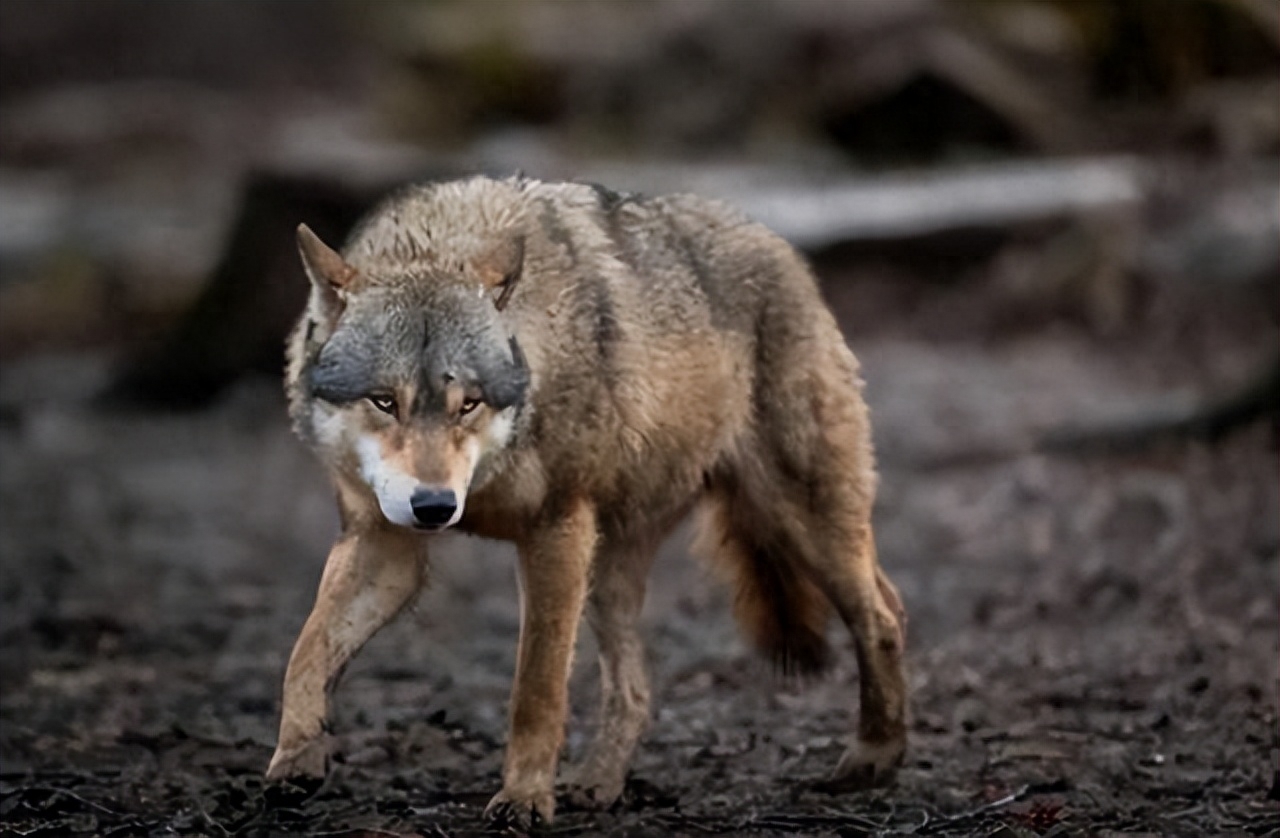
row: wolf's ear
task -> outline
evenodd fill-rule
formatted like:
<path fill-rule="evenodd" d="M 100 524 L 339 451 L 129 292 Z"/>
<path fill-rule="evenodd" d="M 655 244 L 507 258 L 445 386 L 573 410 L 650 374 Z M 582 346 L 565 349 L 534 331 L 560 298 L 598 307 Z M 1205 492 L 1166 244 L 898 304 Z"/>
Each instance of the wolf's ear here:
<path fill-rule="evenodd" d="M 503 310 L 509 301 L 512 293 L 522 276 L 524 257 L 524 238 L 520 236 L 509 240 L 496 247 L 476 264 L 477 270 L 488 291 L 495 306 L 499 311 Z"/>
<path fill-rule="evenodd" d="M 321 241 L 306 224 L 300 224 L 297 230 L 297 242 L 304 269 L 313 286 L 312 301 L 312 316 L 330 326 L 343 309 L 345 293 L 358 273 L 356 269 L 345 262 L 339 254 Z"/>

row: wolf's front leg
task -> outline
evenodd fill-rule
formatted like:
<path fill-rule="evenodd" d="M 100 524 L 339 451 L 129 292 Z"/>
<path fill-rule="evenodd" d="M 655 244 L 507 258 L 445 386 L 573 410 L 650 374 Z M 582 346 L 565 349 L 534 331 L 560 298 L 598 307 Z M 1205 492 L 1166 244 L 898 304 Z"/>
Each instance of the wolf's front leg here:
<path fill-rule="evenodd" d="M 621 796 L 632 753 L 649 720 L 650 691 L 645 669 L 643 643 L 637 625 L 644 601 L 647 576 L 655 556 L 656 545 L 640 540 L 629 539 L 603 543 L 596 557 L 586 611 L 588 620 L 597 638 L 601 681 L 601 701 L 599 726 L 594 739 L 581 763 L 574 767 L 567 782 L 570 800 L 577 805 L 592 808 L 608 808 Z"/>
<path fill-rule="evenodd" d="M 374 633 L 391 619 L 421 587 L 426 557 L 423 537 L 382 524 L 345 532 L 331 550 L 322 577 L 315 604 L 293 649 L 284 680 L 281 727 L 277 747 L 267 771 L 267 779 L 274 781 L 323 778 L 327 769 L 328 747 L 325 735 L 328 696 L 345 664 Z"/>
<path fill-rule="evenodd" d="M 564 735 L 571 658 L 586 592 L 588 575 L 597 536 L 594 508 L 581 500 L 570 503 L 518 545 L 522 604 L 522 621 L 510 712 L 510 732 L 503 773 L 503 787 L 485 811 L 492 818 L 528 825 L 535 815 L 549 823 L 554 815 L 554 785 L 557 762 Z"/>

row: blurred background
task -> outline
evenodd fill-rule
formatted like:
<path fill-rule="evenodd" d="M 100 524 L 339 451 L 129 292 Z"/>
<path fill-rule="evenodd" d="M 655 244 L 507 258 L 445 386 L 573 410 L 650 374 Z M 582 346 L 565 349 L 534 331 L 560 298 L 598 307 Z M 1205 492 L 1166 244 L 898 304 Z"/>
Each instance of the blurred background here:
<path fill-rule="evenodd" d="M 0 7 L 0 821 L 25 834 L 373 829 L 468 831 L 496 781 L 518 616 L 508 549 L 462 538 L 441 544 L 432 592 L 356 662 L 338 699 L 338 774 L 323 796 L 301 808 L 264 808 L 257 779 L 273 744 L 280 675 L 338 523 L 323 477 L 288 431 L 279 383 L 284 335 L 306 298 L 291 231 L 303 220 L 335 243 L 378 196 L 402 183 L 478 172 L 598 181 L 618 190 L 698 192 L 731 200 L 804 250 L 865 369 L 883 475 L 878 517 L 881 557 L 911 611 L 915 748 L 895 789 L 851 801 L 817 798 L 802 785 L 834 764 L 851 699 L 852 655 L 833 678 L 807 690 L 762 678 L 727 621 L 726 595 L 675 539 L 660 562 L 648 614 L 659 712 L 622 807 L 602 820 L 571 812 L 566 822 L 606 832 L 896 830 L 926 822 L 935 834 L 1042 834 L 1057 829 L 1195 834 L 1269 829 L 1278 794 L 1275 676 L 1280 505 L 1276 450 L 1280 373 L 1280 7 L 1274 0 L 568 0 L 550 2 L 7 0 Z M 579 750 L 593 707 L 590 640 L 584 638 L 569 754 Z"/>

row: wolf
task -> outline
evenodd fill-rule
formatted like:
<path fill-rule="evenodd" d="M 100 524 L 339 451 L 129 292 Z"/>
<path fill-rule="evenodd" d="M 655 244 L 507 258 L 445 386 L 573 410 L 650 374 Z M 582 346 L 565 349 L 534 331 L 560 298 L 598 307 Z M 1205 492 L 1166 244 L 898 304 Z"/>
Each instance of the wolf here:
<path fill-rule="evenodd" d="M 700 518 L 699 546 L 735 585 L 734 612 L 748 640 L 787 673 L 816 673 L 831 660 L 825 625 L 834 613 L 852 634 L 859 670 L 860 715 L 829 786 L 852 789 L 889 780 L 907 744 L 902 599 L 878 564 L 871 521 L 876 475 L 859 368 L 803 259 L 782 238 L 725 204 L 688 195 L 645 197 L 592 185 L 521 178 L 478 177 L 410 187 L 387 199 L 358 224 L 340 254 L 300 225 L 297 243 L 311 289 L 307 306 L 289 340 L 286 385 L 295 432 L 320 456 L 336 490 L 342 530 L 326 562 L 318 594 L 286 667 L 278 745 L 267 771 L 269 781 L 315 781 L 327 772 L 327 702 L 341 670 L 362 645 L 416 595 L 424 582 L 432 533 L 450 528 L 516 543 L 521 621 L 501 787 L 485 812 L 519 824 L 552 820 L 573 646 L 583 614 L 598 639 L 601 695 L 599 731 L 564 786 L 576 804 L 607 808 L 622 794 L 629 759 L 650 718 L 650 696 L 638 623 L 656 547 L 691 512 Z"/>

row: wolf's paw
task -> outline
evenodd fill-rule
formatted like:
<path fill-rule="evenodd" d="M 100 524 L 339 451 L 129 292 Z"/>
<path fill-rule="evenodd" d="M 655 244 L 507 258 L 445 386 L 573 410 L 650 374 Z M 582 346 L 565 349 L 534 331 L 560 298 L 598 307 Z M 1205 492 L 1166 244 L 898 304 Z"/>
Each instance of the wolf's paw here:
<path fill-rule="evenodd" d="M 318 786 L 328 772 L 329 763 L 328 744 L 321 735 L 298 746 L 288 748 L 278 747 L 273 756 L 266 773 L 266 779 L 270 782 L 305 786 L 313 783 Z"/>
<path fill-rule="evenodd" d="M 892 781 L 904 757 L 906 743 L 903 739 L 877 744 L 856 741 L 846 750 L 831 777 L 815 785 L 819 790 L 834 793 L 862 790 L 886 784 Z"/>
<path fill-rule="evenodd" d="M 554 795 L 550 791 L 528 794 L 511 792 L 504 788 L 494 796 L 485 809 L 485 817 L 496 825 L 512 827 L 520 831 L 526 831 L 532 828 L 551 823 L 554 817 L 555 803 Z"/>
<path fill-rule="evenodd" d="M 608 809 L 621 797 L 625 782 L 625 773 L 602 771 L 588 773 L 584 770 L 578 770 L 573 773 L 565 785 L 565 790 L 571 804 L 576 808 L 599 810 Z"/>

